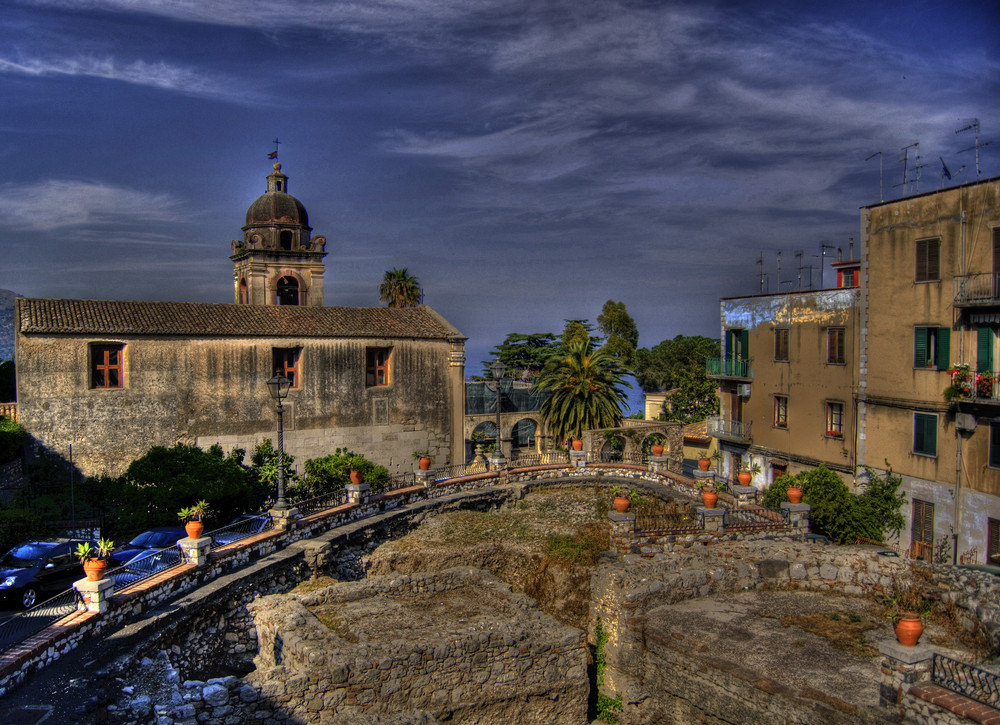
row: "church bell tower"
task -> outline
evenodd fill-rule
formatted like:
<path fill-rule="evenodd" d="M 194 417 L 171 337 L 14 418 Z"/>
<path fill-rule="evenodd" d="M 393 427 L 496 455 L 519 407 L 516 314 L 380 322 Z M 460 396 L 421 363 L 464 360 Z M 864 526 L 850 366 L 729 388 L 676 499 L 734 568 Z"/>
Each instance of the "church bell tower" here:
<path fill-rule="evenodd" d="M 326 238 L 311 235 L 307 212 L 299 200 L 287 193 L 287 176 L 281 173 L 281 164 L 276 162 L 267 178 L 267 191 L 253 202 L 247 210 L 242 240 L 233 240 L 231 259 L 234 263 L 235 304 L 324 306 L 323 276 Z"/>

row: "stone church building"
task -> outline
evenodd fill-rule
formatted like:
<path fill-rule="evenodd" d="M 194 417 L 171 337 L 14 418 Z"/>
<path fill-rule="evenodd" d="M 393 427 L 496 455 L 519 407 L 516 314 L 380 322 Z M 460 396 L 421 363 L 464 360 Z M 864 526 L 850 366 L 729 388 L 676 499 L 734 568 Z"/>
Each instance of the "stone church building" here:
<path fill-rule="evenodd" d="M 152 446 L 182 443 L 251 449 L 265 437 L 276 437 L 276 412 L 265 382 L 278 370 L 293 381 L 284 407 L 285 447 L 299 462 L 346 447 L 394 471 L 411 470 L 413 450 L 428 449 L 438 465 L 463 462 L 464 336 L 431 308 L 325 307 L 323 281 L 326 238 L 313 235 L 304 206 L 287 192 L 287 179 L 277 162 L 267 180 L 267 191 L 248 207 L 242 240 L 232 242 L 234 304 L 21 298 L 16 309 L 15 359 L 19 420 L 42 446 L 73 461 L 85 475 L 118 474 Z"/>

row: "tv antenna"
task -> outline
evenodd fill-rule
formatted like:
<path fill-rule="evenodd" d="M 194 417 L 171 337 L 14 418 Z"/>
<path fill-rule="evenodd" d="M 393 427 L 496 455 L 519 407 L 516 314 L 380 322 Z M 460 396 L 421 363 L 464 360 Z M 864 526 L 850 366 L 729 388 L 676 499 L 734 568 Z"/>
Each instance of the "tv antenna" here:
<path fill-rule="evenodd" d="M 834 245 L 821 240 L 820 246 L 821 250 L 821 269 L 820 267 L 821 275 L 821 279 L 820 281 L 821 289 L 825 288 L 825 268 L 826 264 L 825 261 L 828 249 L 829 250 L 837 249 Z"/>
<path fill-rule="evenodd" d="M 883 184 L 883 155 L 882 151 L 878 151 L 869 155 L 865 160 L 867 161 L 877 156 L 879 157 L 880 167 L 879 175 L 880 187 L 880 202 L 884 201 Z"/>
<path fill-rule="evenodd" d="M 757 260 L 759 271 L 759 290 L 761 294 L 765 293 L 765 281 L 768 275 L 763 271 L 764 259 L 763 251 L 762 250 Z"/>
<path fill-rule="evenodd" d="M 910 148 L 915 149 L 915 154 L 918 161 L 919 159 L 919 142 L 915 142 L 902 148 L 903 156 L 898 160 L 903 163 L 903 176 L 901 184 L 897 185 L 903 187 L 903 195 L 905 196 L 907 192 L 907 185 L 909 181 L 908 176 L 909 154 Z"/>
<path fill-rule="evenodd" d="M 972 130 L 974 131 L 975 142 L 973 146 L 963 149 L 958 153 L 975 150 L 976 170 L 977 180 L 981 178 L 980 153 L 980 148 L 990 144 L 990 141 L 982 142 L 979 141 L 980 122 L 978 118 L 973 118 L 970 122 L 955 132 L 956 134 Z"/>

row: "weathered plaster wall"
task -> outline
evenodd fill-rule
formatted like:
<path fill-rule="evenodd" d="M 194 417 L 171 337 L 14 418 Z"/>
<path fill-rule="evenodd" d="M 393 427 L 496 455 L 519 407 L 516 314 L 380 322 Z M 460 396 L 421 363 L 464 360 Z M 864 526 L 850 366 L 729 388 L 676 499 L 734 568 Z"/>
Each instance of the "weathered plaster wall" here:
<path fill-rule="evenodd" d="M 90 389 L 88 349 L 94 337 L 19 335 L 17 364 L 21 421 L 37 440 L 67 458 L 72 444 L 74 461 L 85 474 L 118 473 L 154 445 L 226 443 L 250 448 L 264 437 L 276 438 L 276 414 L 265 383 L 273 374 L 273 348 L 301 347 L 299 388 L 290 392 L 285 409 L 286 446 L 300 460 L 333 452 L 337 445 L 349 445 L 378 462 L 400 467 L 399 457 L 419 448 L 429 448 L 439 464 L 449 463 L 454 454 L 452 410 L 462 410 L 450 377 L 451 345 L 446 341 L 367 339 L 180 339 L 124 336 L 101 341 L 126 343 L 126 387 L 119 389 Z M 365 386 L 365 348 L 392 347 L 391 385 L 375 387 Z"/>

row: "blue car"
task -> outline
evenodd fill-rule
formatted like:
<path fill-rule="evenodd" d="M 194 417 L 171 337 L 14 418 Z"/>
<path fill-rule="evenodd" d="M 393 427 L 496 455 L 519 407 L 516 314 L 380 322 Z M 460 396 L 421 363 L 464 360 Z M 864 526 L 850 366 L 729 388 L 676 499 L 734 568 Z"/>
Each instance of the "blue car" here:
<path fill-rule="evenodd" d="M 134 538 L 126 545 L 114 549 L 111 555 L 112 562 L 119 565 L 124 564 L 147 552 L 164 549 L 175 546 L 180 539 L 187 537 L 187 533 L 183 527 L 177 526 L 173 527 L 162 527 L 151 529 L 140 534 Z"/>
<path fill-rule="evenodd" d="M 80 539 L 50 539 L 24 542 L 14 547 L 0 558 L 0 599 L 27 609 L 51 596 L 70 589 L 75 581 L 84 578 L 83 563 L 75 554 L 76 547 L 85 541 Z M 94 546 L 95 542 L 87 542 Z"/>

